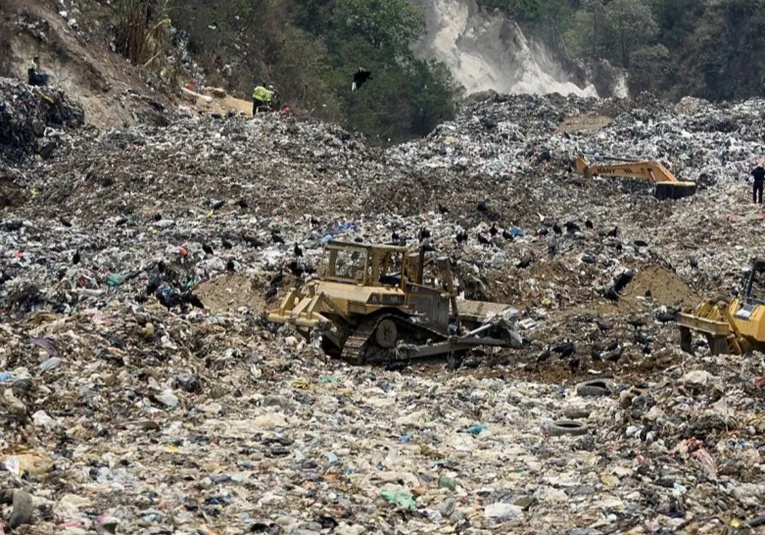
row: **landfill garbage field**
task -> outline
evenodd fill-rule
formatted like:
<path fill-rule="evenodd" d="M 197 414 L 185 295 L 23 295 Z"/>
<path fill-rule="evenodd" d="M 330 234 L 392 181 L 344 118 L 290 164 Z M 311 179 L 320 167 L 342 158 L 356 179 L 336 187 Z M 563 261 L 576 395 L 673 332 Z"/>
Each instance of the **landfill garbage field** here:
<path fill-rule="evenodd" d="M 382 150 L 337 126 L 279 114 L 205 115 L 189 108 L 167 111 L 168 127 L 142 126 L 100 131 L 84 124 L 78 105 L 55 93 L 56 113 L 24 84 L 0 79 L 0 256 L 0 522 L 15 533 L 228 534 L 601 534 L 750 532 L 765 515 L 763 354 L 711 356 L 703 338 L 694 337 L 695 356 L 680 351 L 676 314 L 714 296 L 729 298 L 739 289 L 752 256 L 762 253 L 762 206 L 752 204 L 749 174 L 762 149 L 762 100 L 719 106 L 687 98 L 673 106 L 643 95 L 631 101 L 484 95 L 467 100 L 456 120 L 440 126 L 426 138 Z M 440 361 L 402 367 L 354 366 L 326 357 L 315 341 L 265 321 L 264 313 L 315 269 L 328 239 L 390 244 L 394 234 L 416 248 L 423 228 L 435 253 L 450 257 L 465 298 L 505 303 L 517 308 L 524 347 L 474 350 L 457 366 Z M 696 194 L 679 200 L 656 200 L 647 181 L 578 176 L 572 166 L 578 152 L 661 160 L 679 179 L 698 183 Z"/>

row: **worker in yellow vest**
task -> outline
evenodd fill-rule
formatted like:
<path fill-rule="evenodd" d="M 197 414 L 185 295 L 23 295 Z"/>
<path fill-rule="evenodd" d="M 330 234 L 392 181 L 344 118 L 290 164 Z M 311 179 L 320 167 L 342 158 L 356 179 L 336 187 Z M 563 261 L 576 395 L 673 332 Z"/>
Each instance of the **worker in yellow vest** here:
<path fill-rule="evenodd" d="M 273 86 L 264 84 L 256 87 L 253 92 L 252 96 L 253 102 L 253 115 L 255 115 L 259 109 L 264 108 L 270 111 L 270 104 L 275 92 Z"/>

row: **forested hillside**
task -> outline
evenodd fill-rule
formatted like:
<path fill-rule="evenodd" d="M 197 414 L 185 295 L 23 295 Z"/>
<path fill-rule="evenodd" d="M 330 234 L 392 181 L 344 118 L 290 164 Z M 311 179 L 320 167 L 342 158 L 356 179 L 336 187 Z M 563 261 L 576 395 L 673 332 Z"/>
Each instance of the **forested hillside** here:
<path fill-rule="evenodd" d="M 762 68 L 765 63 L 765 34 L 762 30 L 765 19 L 765 1 L 756 0 L 479 0 L 484 7 L 499 9 L 544 39 L 571 60 L 589 60 L 605 58 L 615 65 L 626 68 L 630 75 L 629 83 L 632 94 L 646 90 L 665 98 L 674 99 L 690 95 L 716 100 L 743 98 L 764 94 Z"/>
<path fill-rule="evenodd" d="M 342 123 L 351 129 L 366 133 L 372 141 L 391 142 L 426 134 L 437 124 L 453 115 L 456 92 L 447 69 L 438 63 L 415 58 L 408 45 L 424 30 L 423 15 L 406 0 L 172 0 L 166 7 L 175 25 L 189 33 L 191 50 L 200 60 L 212 83 L 231 84 L 247 95 L 256 84 L 264 82 L 274 83 L 283 102 L 289 103 L 298 111 L 311 111 L 320 117 Z M 352 75 L 359 67 L 372 70 L 372 79 L 359 91 L 351 92 Z"/>

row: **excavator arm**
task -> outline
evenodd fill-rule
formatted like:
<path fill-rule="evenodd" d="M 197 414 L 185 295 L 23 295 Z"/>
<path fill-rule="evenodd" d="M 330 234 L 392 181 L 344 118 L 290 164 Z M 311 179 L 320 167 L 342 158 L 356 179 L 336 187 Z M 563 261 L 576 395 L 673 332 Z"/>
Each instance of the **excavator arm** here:
<path fill-rule="evenodd" d="M 657 161 L 638 161 L 628 162 L 615 158 L 607 158 L 614 163 L 591 164 L 581 153 L 576 159 L 576 169 L 579 174 L 588 178 L 595 176 L 606 176 L 636 178 L 652 181 L 656 185 L 655 196 L 659 199 L 671 198 L 675 199 L 693 195 L 696 190 L 696 183 L 679 181 L 667 168 Z"/>

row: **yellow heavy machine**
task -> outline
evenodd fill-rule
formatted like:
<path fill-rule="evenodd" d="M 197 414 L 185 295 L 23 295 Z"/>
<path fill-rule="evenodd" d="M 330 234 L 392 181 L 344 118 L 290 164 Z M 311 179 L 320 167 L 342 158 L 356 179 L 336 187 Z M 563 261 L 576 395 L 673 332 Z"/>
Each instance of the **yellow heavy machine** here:
<path fill-rule="evenodd" d="M 513 328 L 518 311 L 507 305 L 460 299 L 448 258 L 427 258 L 424 249 L 332 241 L 325 245 L 317 279 L 308 282 L 300 288 L 292 288 L 279 305 L 267 314 L 267 320 L 274 323 L 292 324 L 307 338 L 315 328 L 322 334 L 322 346 L 326 353 L 358 364 L 413 359 L 461 352 L 477 346 L 522 347 L 522 338 Z"/>
<path fill-rule="evenodd" d="M 635 178 L 650 180 L 655 183 L 654 197 L 661 200 L 669 198 L 677 199 L 693 195 L 696 191 L 696 184 L 693 182 L 679 181 L 667 168 L 657 161 L 625 161 L 625 159 L 607 156 L 598 158 L 607 162 L 594 164 L 588 161 L 583 154 L 579 154 L 576 159 L 576 171 L 587 178 L 595 176 L 607 176 Z"/>
<path fill-rule="evenodd" d="M 699 332 L 706 336 L 712 354 L 744 354 L 752 350 L 765 350 L 765 259 L 757 259 L 753 261 L 743 289 L 743 295 L 728 302 L 723 300 L 709 300 L 702 303 L 691 313 L 680 313 L 678 320 L 681 336 L 681 349 L 689 353 L 693 353 L 692 332 Z"/>

